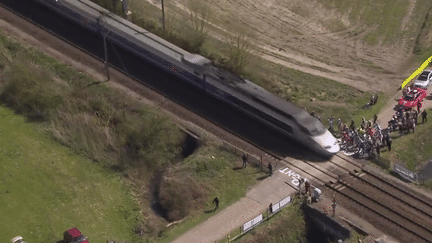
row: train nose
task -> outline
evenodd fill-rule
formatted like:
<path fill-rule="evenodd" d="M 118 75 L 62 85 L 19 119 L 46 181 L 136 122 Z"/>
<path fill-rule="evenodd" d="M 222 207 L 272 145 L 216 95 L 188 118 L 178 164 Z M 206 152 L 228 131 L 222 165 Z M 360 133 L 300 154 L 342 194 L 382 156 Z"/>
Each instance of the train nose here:
<path fill-rule="evenodd" d="M 325 148 L 328 152 L 332 153 L 336 153 L 340 151 L 340 147 L 337 141 L 335 141 L 333 145 L 329 146 L 326 146 Z"/>
<path fill-rule="evenodd" d="M 333 154 L 338 152 L 340 151 L 340 147 L 338 142 L 328 130 L 324 133 L 325 134 L 318 136 L 312 138 L 323 148 L 328 152 Z"/>

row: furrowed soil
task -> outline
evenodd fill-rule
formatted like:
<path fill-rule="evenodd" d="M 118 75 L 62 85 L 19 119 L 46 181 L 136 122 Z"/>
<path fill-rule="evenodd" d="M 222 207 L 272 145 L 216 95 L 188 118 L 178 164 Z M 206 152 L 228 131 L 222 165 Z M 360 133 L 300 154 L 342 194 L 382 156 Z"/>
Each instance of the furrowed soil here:
<path fill-rule="evenodd" d="M 431 10 L 432 3 L 420 0 L 377 1 L 359 1 L 351 0 L 347 1 L 329 0 L 324 1 L 308 0 L 270 0 L 266 1 L 250 0 L 233 1 L 229 0 L 208 0 L 208 4 L 213 14 L 212 23 L 214 35 L 223 40 L 223 32 L 232 32 L 252 33 L 254 44 L 258 47 L 260 56 L 267 60 L 304 72 L 328 78 L 351 86 L 364 91 L 383 92 L 393 95 L 404 79 L 417 69 L 419 60 L 414 64 L 412 51 L 420 45 L 431 45 L 421 42 L 430 38 L 430 32 L 421 26 L 428 20 L 428 14 Z M 188 11 L 188 0 L 173 0 L 168 2 L 168 7 Z M 160 8 L 160 1 L 146 0 L 150 3 Z M 131 4 L 138 1 L 130 0 Z"/>

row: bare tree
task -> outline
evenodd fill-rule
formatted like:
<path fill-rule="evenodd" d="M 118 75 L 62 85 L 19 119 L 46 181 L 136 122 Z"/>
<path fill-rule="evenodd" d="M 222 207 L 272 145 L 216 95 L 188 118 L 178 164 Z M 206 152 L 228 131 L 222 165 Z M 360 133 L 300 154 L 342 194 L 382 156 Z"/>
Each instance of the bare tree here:
<path fill-rule="evenodd" d="M 251 42 L 251 38 L 248 35 L 240 33 L 235 34 L 230 36 L 226 38 L 225 43 L 227 44 L 228 48 L 229 65 L 233 72 L 238 75 L 242 72 L 247 65 L 249 63 L 253 53 L 253 46 Z"/>
<path fill-rule="evenodd" d="M 168 10 L 167 12 L 165 24 L 165 32 L 168 36 L 172 36 L 177 29 L 178 28 L 179 18 L 179 14 L 172 10 Z"/>
<path fill-rule="evenodd" d="M 189 21 L 191 24 L 192 29 L 195 35 L 195 40 L 197 45 L 201 46 L 208 34 L 209 29 L 208 28 L 209 24 L 208 23 L 211 17 L 211 10 L 209 6 L 205 1 L 199 0 L 189 0 L 188 3 L 189 17 Z"/>
<path fill-rule="evenodd" d="M 117 4 L 119 1 L 120 0 L 112 0 L 112 12 L 115 12 Z"/>

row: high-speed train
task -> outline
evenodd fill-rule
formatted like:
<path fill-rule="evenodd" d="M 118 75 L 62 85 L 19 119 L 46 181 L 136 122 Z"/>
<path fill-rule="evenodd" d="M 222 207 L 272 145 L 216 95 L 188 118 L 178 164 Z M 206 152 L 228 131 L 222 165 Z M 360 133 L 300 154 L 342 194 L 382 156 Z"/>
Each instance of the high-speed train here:
<path fill-rule="evenodd" d="M 283 134 L 292 138 L 322 155 L 329 157 L 338 152 L 340 148 L 336 139 L 323 125 L 320 121 L 312 117 L 304 110 L 274 95 L 248 80 L 237 77 L 212 65 L 211 61 L 199 55 L 190 53 L 164 40 L 136 25 L 87 0 L 32 0 L 47 7 L 62 17 L 74 22 L 89 30 L 101 35 L 109 42 L 166 71 L 193 85 L 207 94 L 224 102 Z"/>

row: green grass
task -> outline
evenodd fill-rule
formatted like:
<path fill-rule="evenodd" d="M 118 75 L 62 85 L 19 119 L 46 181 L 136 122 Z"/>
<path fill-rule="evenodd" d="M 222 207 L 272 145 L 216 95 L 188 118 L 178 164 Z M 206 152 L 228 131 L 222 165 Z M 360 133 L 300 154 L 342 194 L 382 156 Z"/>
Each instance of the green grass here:
<path fill-rule="evenodd" d="M 407 135 L 400 137 L 398 132 L 394 132 L 392 135 L 393 140 L 392 147 L 392 151 L 388 153 L 387 149 L 382 151 L 382 157 L 389 160 L 393 163 L 397 163 L 406 166 L 409 170 L 416 171 L 420 169 L 420 167 L 423 163 L 432 159 L 432 141 L 429 139 L 432 135 L 432 124 L 430 121 L 423 124 L 419 123 L 417 127 L 416 125 L 415 133 L 411 133 Z M 431 113 L 431 110 L 427 110 L 428 113 Z M 421 117 L 419 117 L 419 122 L 421 122 Z"/>
<path fill-rule="evenodd" d="M 138 242 L 132 231 L 137 224 L 138 208 L 127 188 L 119 180 L 119 176 L 111 172 L 104 171 L 100 166 L 81 156 L 76 155 L 70 150 L 53 141 L 46 133 L 37 130 L 33 125 L 25 123 L 23 117 L 14 115 L 13 111 L 0 106 L 0 132 L 2 139 L 0 139 L 0 169 L 0 214 L 2 215 L 0 237 L 4 242 L 20 234 L 28 242 L 55 242 L 62 239 L 62 234 L 66 229 L 76 226 L 89 238 L 90 242 L 104 242 L 109 239 L 134 241 Z"/>
<path fill-rule="evenodd" d="M 359 125 L 363 116 L 369 120 L 384 107 L 388 99 L 387 95 L 382 92 L 378 93 L 379 98 L 377 104 L 367 110 L 359 109 L 364 105 L 369 102 L 372 93 L 368 92 L 364 92 L 347 85 L 325 78 L 305 73 L 292 69 L 264 60 L 255 59 L 247 68 L 245 76 L 253 80 L 259 85 L 282 98 L 308 110 L 309 113 L 315 111 L 322 119 L 323 124 L 328 125 L 327 118 L 334 115 L 336 119 L 341 117 L 343 122 L 347 123 L 354 119 L 355 123 Z M 315 98 L 315 101 L 311 102 L 311 98 Z"/>
<path fill-rule="evenodd" d="M 5 53 L 10 58 L 2 71 L 0 90 L 2 94 L 17 94 L 17 104 L 27 99 L 26 93 L 36 86 L 42 96 L 29 97 L 29 102 L 43 98 L 47 95 L 43 90 L 51 90 L 50 95 L 59 93 L 65 102 L 58 102 L 46 120 L 34 125 L 46 136 L 51 138 L 49 147 L 55 148 L 61 144 L 70 149 L 68 156 L 86 159 L 89 167 L 78 166 L 82 169 L 92 168 L 90 172 L 113 176 L 117 173 L 127 187 L 123 188 L 123 195 L 133 194 L 137 201 L 129 205 L 111 195 L 124 208 L 119 208 L 120 215 L 110 215 L 108 220 L 115 221 L 117 217 L 135 218 L 136 224 L 132 227 L 140 227 L 144 232 L 145 238 L 151 241 L 162 240 L 168 242 L 211 216 L 204 211 L 212 207 L 211 202 L 215 194 L 221 199 L 221 210 L 244 196 L 247 188 L 266 176 L 252 167 L 234 171 L 233 167 L 240 163 L 239 157 L 221 148 L 219 144 L 214 144 L 210 141 L 204 141 L 204 145 L 195 153 L 182 163 L 178 163 L 179 144 L 185 136 L 165 116 L 103 85 L 85 86 L 97 80 L 80 73 L 33 48 L 25 48 L 0 33 L 0 47 L 6 46 Z M 90 219 L 74 225 L 82 229 L 100 218 L 88 213 L 101 205 L 80 196 L 77 191 L 80 186 L 91 188 L 90 194 L 94 194 L 94 200 L 107 201 L 95 191 L 100 187 L 104 190 L 98 193 L 106 194 L 110 185 L 106 182 L 101 186 L 102 181 L 97 174 L 94 181 L 71 177 L 64 183 L 77 184 L 70 188 L 71 194 L 56 187 L 65 186 L 58 177 L 67 178 L 64 174 L 68 171 L 55 166 L 57 161 L 65 161 L 69 159 L 58 152 L 54 153 L 64 159 L 44 157 L 55 162 L 50 168 L 63 172 L 55 176 L 45 176 L 55 182 L 45 188 L 59 193 L 59 197 L 66 196 L 59 203 L 70 201 L 83 212 L 79 216 L 90 214 Z M 156 215 L 151 209 L 152 198 L 148 184 L 155 171 L 163 168 L 169 168 L 164 177 L 174 179 L 162 182 L 160 192 L 163 205 L 168 209 L 170 219 L 177 220 L 186 217 L 183 222 L 166 230 L 165 226 L 168 222 Z M 38 199 L 38 204 L 47 204 L 58 212 L 64 211 L 68 204 L 54 207 L 47 196 Z M 26 227 L 37 227 L 40 232 L 51 230 L 45 222 L 40 224 L 30 219 Z M 107 237 L 118 240 L 130 239 L 119 233 L 123 228 L 118 227 L 117 231 L 111 229 Z M 72 221 L 65 219 L 65 225 L 58 224 L 64 231 Z M 92 239 L 96 239 L 99 235 L 83 230 Z M 134 211 L 140 210 L 140 221 L 136 220 Z M 37 177 L 28 176 L 45 184 L 49 183 Z M 103 232 L 96 225 L 97 232 Z M 126 215 L 125 208 L 132 216 Z M 16 85 L 23 81 L 25 85 Z M 17 89 L 8 89 L 9 85 Z M 22 120 L 31 121 L 22 116 Z M 33 85 L 26 89 L 28 83 Z M 238 187 L 230 187 L 233 183 Z M 114 187 L 113 192 L 119 191 Z M 127 233 L 132 234 L 130 228 Z"/>
<path fill-rule="evenodd" d="M 69 155 L 75 153 L 100 163 L 106 169 L 117 164 L 125 173 L 139 199 L 141 213 L 148 215 L 142 222 L 145 235 L 153 239 L 168 242 L 207 219 L 212 215 L 204 212 L 212 208 L 211 201 L 216 194 L 221 200 L 221 210 L 244 196 L 247 187 L 253 184 L 264 176 L 253 168 L 232 171 L 233 164 L 240 161 L 238 157 L 220 149 L 215 145 L 206 145 L 183 163 L 177 164 L 173 159 L 178 150 L 178 143 L 182 138 L 178 132 L 166 119 L 150 109 L 143 108 L 138 104 L 110 90 L 104 85 L 93 86 L 85 88 L 86 84 L 97 81 L 31 48 L 27 49 L 0 34 L 0 69 L 17 60 L 26 59 L 33 65 L 49 71 L 55 77 L 65 81 L 64 98 L 70 95 L 75 98 L 61 106 L 54 115 L 49 126 L 40 125 L 45 129 L 49 129 L 58 141 L 74 150 Z M 381 94 L 377 104 L 369 111 L 355 111 L 355 109 L 367 103 L 371 95 L 331 80 L 300 72 L 258 58 L 254 58 L 243 74 L 247 78 L 285 99 L 318 113 L 326 124 L 325 118 L 331 115 L 343 117 L 346 123 L 353 117 L 358 125 L 362 116 L 370 118 L 385 104 L 386 97 Z M 153 214 L 150 208 L 150 197 L 147 184 L 153 172 L 160 167 L 170 168 L 170 173 L 163 178 L 172 178 L 163 182 L 161 192 L 163 201 L 170 210 L 172 220 L 187 216 L 183 222 L 164 231 L 164 227 L 167 222 Z M 184 48 L 197 49 L 187 43 L 188 39 L 183 36 L 167 36 L 160 28 L 160 10 L 143 1 L 143 5 L 134 7 L 133 21 Z M 213 60 L 225 61 L 227 55 L 218 53 L 225 48 L 223 42 L 209 37 L 198 50 Z M 121 153 L 127 144 L 139 149 L 132 158 Z M 42 232 L 53 227 L 32 220 L 28 227 L 36 227 Z M 146 133 L 146 124 L 152 124 L 153 132 Z M 88 187 L 92 188 L 101 185 L 88 181 Z M 122 234 L 114 233 L 112 237 L 121 240 Z M 72 195 L 65 196 L 63 201 L 80 196 Z M 132 203 L 127 211 L 133 211 L 135 207 Z M 310 97 L 316 98 L 318 102 L 309 102 Z M 86 209 L 85 203 L 83 210 L 92 211 L 95 206 Z M 172 203 L 177 200 L 181 208 Z M 89 227 L 86 223 L 82 223 L 82 227 Z M 110 174 L 109 170 L 100 172 Z M 111 220 L 118 219 L 115 214 Z M 115 11 L 119 13 L 119 4 Z M 65 224 L 71 224 L 66 218 Z M 393 12 L 402 11 L 395 8 Z M 85 233 L 90 237 L 97 236 Z M 331 105 L 322 102 L 332 102 Z M 76 204 L 80 202 L 72 199 Z M 14 157 L 14 152 L 9 153 Z M 126 215 L 126 219 L 132 218 Z"/>
<path fill-rule="evenodd" d="M 326 118 L 330 116 L 343 117 L 345 122 L 349 122 L 351 118 L 359 122 L 363 116 L 371 118 L 382 106 L 385 98 L 381 93 L 379 103 L 368 111 L 355 111 L 370 100 L 371 93 L 360 91 L 350 86 L 325 78 L 305 73 L 273 63 L 257 56 L 253 56 L 249 64 L 241 74 L 248 79 L 284 99 L 292 102 L 301 107 L 307 108 L 309 112 L 313 110 L 323 118 L 323 123 L 327 125 Z M 137 10 L 134 13 L 134 19 L 137 24 L 164 37 L 161 31 L 160 18 L 160 10 L 146 2 L 131 1 L 131 5 Z M 226 65 L 229 61 L 227 55 L 227 48 L 224 42 L 209 35 L 198 51 L 203 55 L 217 62 Z M 174 33 L 178 38 L 167 39 L 177 45 L 184 46 L 184 41 L 188 41 L 181 30 Z M 352 6 L 339 1 L 327 1 L 326 6 L 340 6 L 340 11 Z M 183 19 L 186 24 L 187 17 L 176 8 L 168 4 L 167 6 L 178 14 L 178 18 Z M 365 13 L 369 19 L 368 21 L 372 23 L 376 17 L 375 12 L 370 13 L 365 8 Z M 310 98 L 316 98 L 317 101 L 329 101 L 339 105 L 329 105 L 328 103 L 314 102 L 310 102 Z M 362 65 L 375 69 L 380 68 L 366 61 L 362 61 Z M 233 26 L 221 23 L 223 27 L 229 29 Z M 388 7 L 391 3 L 387 2 L 382 7 Z M 390 6 L 395 11 L 399 11 L 396 7 Z M 93 0 L 96 2 L 101 2 L 101 0 Z M 374 3 L 376 7 L 380 7 Z M 387 14 L 392 15 L 393 12 Z"/>
<path fill-rule="evenodd" d="M 250 165 L 243 169 L 233 170 L 236 166 L 242 166 L 238 156 L 220 147 L 206 145 L 175 167 L 171 174 L 164 175 L 169 178 L 161 185 L 164 192 L 166 204 L 171 205 L 170 200 L 174 201 L 175 199 L 182 198 L 181 202 L 191 202 L 186 198 L 193 199 L 193 195 L 201 195 L 201 197 L 194 199 L 194 206 L 187 207 L 183 206 L 182 208 L 191 208 L 192 212 L 182 223 L 172 226 L 161 235 L 160 242 L 169 242 L 215 214 L 213 213 L 214 205 L 212 201 L 216 195 L 220 201 L 220 207 L 217 213 L 236 202 L 242 197 L 244 197 L 247 189 L 258 181 L 267 177 L 267 174 Z M 181 185 L 176 187 L 173 185 Z"/>
<path fill-rule="evenodd" d="M 415 44 L 413 52 L 416 55 L 414 59 L 414 63 L 422 63 L 432 55 L 432 45 L 430 44 L 432 39 L 432 7 L 427 8 L 427 7 L 420 7 L 422 3 L 427 5 L 424 6 L 428 6 L 429 2 L 428 3 L 424 3 L 424 1 L 419 1 L 421 2 L 416 8 L 416 12 L 422 15 L 428 15 L 427 19 L 419 19 L 417 28 L 420 29 L 419 33 L 415 38 Z"/>
<path fill-rule="evenodd" d="M 238 238 L 233 242 L 261 242 L 284 243 L 296 243 L 303 239 L 305 230 L 306 230 L 305 225 L 306 224 L 299 200 L 295 199 L 291 204 L 284 208 L 278 213 L 249 232 Z M 237 235 L 237 232 L 233 232 L 233 236 Z"/>
<path fill-rule="evenodd" d="M 408 0 L 399 0 L 393 1 L 387 0 L 379 1 L 367 0 L 363 1 L 351 0 L 325 0 L 320 2 L 327 8 L 335 10 L 342 14 L 347 13 L 351 22 L 364 24 L 366 28 L 368 28 L 376 25 L 377 27 L 368 34 L 364 39 L 371 44 L 376 44 L 382 41 L 391 44 L 393 43 L 404 34 L 401 28 L 402 21 L 405 15 L 408 10 L 409 2 Z"/>

